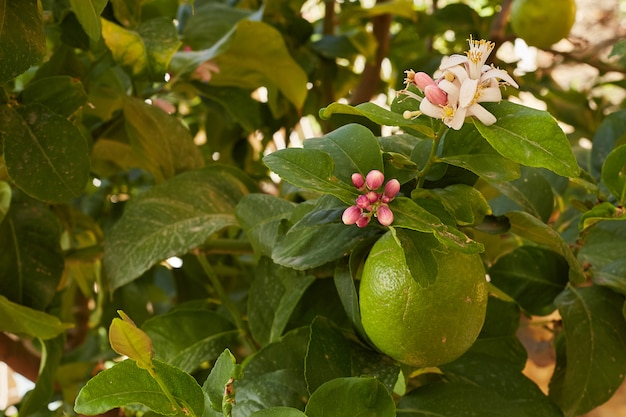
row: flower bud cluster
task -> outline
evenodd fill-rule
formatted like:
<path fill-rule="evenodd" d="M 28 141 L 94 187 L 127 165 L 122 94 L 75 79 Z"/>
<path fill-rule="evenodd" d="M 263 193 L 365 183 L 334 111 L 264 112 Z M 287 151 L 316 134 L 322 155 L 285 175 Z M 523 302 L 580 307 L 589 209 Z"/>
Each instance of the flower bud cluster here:
<path fill-rule="evenodd" d="M 356 204 L 347 208 L 343 213 L 342 218 L 343 223 L 347 225 L 355 224 L 361 228 L 367 226 L 373 216 L 377 218 L 380 224 L 384 226 L 388 226 L 392 224 L 394 217 L 393 213 L 388 205 L 396 196 L 399 192 L 400 188 L 400 182 L 396 179 L 391 179 L 383 186 L 385 178 L 383 173 L 377 170 L 372 170 L 364 177 L 359 173 L 353 173 L 352 178 L 353 184 L 361 194 L 356 200 Z"/>

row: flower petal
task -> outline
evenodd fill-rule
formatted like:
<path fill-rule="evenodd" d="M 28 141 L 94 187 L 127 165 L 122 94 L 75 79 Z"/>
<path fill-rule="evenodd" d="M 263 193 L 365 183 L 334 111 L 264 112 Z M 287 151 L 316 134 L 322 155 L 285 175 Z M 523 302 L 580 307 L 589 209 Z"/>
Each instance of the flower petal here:
<path fill-rule="evenodd" d="M 459 102 L 460 107 L 466 107 L 470 106 L 475 99 L 478 87 L 478 81 L 480 80 L 474 79 L 468 79 L 463 82 L 460 89 Z"/>
<path fill-rule="evenodd" d="M 454 114 L 451 118 L 447 118 L 444 122 L 446 125 L 455 130 L 460 130 L 463 125 L 467 112 L 467 108 L 463 107 L 459 107 L 454 113 Z"/>
<path fill-rule="evenodd" d="M 428 116 L 439 119 L 443 117 L 444 114 L 441 106 L 434 105 L 427 99 L 423 99 L 420 105 L 420 111 Z"/>
<path fill-rule="evenodd" d="M 492 68 L 486 72 L 481 75 L 481 80 L 484 81 L 491 79 L 499 79 L 516 88 L 519 88 L 518 84 L 514 81 L 512 77 L 504 70 L 496 68 Z"/>
<path fill-rule="evenodd" d="M 468 115 L 473 115 L 481 122 L 486 126 L 492 125 L 497 121 L 496 117 L 479 104 L 474 104 L 468 108 Z"/>
<path fill-rule="evenodd" d="M 464 64 L 468 62 L 468 60 L 467 56 L 458 54 L 454 54 L 452 55 L 443 57 L 441 63 L 439 67 L 440 70 L 444 70 L 456 66 L 460 64 Z"/>

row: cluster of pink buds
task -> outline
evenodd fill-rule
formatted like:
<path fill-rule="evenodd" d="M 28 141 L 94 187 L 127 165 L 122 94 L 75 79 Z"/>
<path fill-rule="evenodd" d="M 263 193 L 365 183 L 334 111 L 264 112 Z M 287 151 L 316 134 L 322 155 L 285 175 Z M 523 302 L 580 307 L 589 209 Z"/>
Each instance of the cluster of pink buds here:
<path fill-rule="evenodd" d="M 394 215 L 388 205 L 396 196 L 399 192 L 400 188 L 400 182 L 396 179 L 392 179 L 383 186 L 385 178 L 383 173 L 377 170 L 371 170 L 365 178 L 359 173 L 354 173 L 351 178 L 354 186 L 362 193 L 356 200 L 356 204 L 347 208 L 343 213 L 342 218 L 343 223 L 347 225 L 355 224 L 361 228 L 365 227 L 374 215 L 382 226 L 387 226 L 391 225 L 394 219 Z M 382 192 L 379 192 L 382 187 Z"/>

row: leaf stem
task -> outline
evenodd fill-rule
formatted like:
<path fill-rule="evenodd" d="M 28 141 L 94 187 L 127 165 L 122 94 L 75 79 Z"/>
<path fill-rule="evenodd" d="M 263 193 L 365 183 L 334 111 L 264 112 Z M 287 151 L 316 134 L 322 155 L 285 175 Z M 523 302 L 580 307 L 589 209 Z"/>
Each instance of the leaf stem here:
<path fill-rule="evenodd" d="M 440 142 L 443 137 L 447 131 L 448 127 L 442 124 L 438 132 L 434 135 L 432 145 L 428 159 L 424 167 L 418 173 L 416 177 L 417 183 L 416 188 L 421 188 L 425 181 L 426 176 L 434 164 L 437 160 L 437 153 Z"/>
<path fill-rule="evenodd" d="M 256 348 L 254 344 L 250 339 L 241 315 L 238 308 L 228 296 L 221 283 L 213 266 L 208 261 L 204 255 L 197 254 L 196 256 L 205 274 L 209 279 L 212 285 L 220 299 L 221 302 L 231 315 L 237 327 L 244 337 L 245 342 L 252 351 L 256 351 Z"/>

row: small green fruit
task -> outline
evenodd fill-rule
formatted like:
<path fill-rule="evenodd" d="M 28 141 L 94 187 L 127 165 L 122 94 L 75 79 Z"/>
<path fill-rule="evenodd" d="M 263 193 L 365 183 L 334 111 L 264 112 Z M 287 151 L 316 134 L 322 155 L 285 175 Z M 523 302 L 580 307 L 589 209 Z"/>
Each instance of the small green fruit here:
<path fill-rule="evenodd" d="M 576 5 L 575 0 L 513 0 L 511 8 L 510 21 L 513 30 L 516 35 L 521 38 L 529 45 L 544 49 L 548 48 L 555 43 L 568 36 L 575 21 L 576 11 Z"/>

